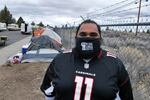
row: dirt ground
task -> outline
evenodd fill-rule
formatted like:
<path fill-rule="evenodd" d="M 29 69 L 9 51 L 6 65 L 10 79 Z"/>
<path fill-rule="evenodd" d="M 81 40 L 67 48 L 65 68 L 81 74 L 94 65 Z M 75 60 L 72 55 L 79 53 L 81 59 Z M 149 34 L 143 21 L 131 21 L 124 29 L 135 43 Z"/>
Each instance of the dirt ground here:
<path fill-rule="evenodd" d="M 0 66 L 0 100 L 44 100 L 44 96 L 40 90 L 40 86 L 46 70 L 49 64 L 50 63 L 26 63 L 24 64 L 19 64 L 8 66 L 6 65 Z"/>

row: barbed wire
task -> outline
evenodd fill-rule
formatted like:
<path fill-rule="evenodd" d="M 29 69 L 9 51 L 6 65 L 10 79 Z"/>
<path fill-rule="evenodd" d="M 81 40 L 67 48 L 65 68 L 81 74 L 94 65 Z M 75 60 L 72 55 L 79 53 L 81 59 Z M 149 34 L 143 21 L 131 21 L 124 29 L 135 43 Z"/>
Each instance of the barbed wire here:
<path fill-rule="evenodd" d="M 114 14 L 119 13 L 117 14 L 128 12 L 126 11 L 130 11 L 138 8 L 140 7 L 132 7 L 134 8 L 131 8 L 119 11 L 111 13 L 109 13 L 110 16 L 110 14 Z M 142 5 L 141 7 L 146 7 L 150 6 L 150 4 L 145 4 L 147 5 Z M 108 15 L 109 14 L 107 14 L 107 15 Z"/>

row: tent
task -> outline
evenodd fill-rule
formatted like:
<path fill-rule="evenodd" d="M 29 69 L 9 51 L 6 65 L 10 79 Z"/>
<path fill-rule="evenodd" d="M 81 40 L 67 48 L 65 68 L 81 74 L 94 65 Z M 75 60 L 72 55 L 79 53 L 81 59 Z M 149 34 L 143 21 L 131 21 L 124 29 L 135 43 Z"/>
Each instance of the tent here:
<path fill-rule="evenodd" d="M 58 53 L 62 52 L 61 45 L 58 45 L 55 40 L 46 35 L 42 35 L 39 37 L 33 37 L 31 40 L 31 42 L 28 48 L 27 47 L 27 52 L 23 55 L 22 62 L 22 63 L 29 62 L 51 62 L 53 59 Z"/>

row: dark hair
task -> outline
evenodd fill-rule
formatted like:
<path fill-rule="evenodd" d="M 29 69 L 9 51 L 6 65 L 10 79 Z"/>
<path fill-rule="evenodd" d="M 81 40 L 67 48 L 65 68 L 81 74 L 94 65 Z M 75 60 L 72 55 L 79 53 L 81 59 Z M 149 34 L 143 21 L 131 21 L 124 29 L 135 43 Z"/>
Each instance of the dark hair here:
<path fill-rule="evenodd" d="M 77 34 L 82 24 L 91 23 L 96 25 L 99 33 L 101 38 L 101 32 L 100 25 L 98 25 L 95 21 L 88 19 L 86 21 L 85 19 L 82 23 L 81 22 L 77 28 L 76 33 L 76 37 L 77 35 Z"/>

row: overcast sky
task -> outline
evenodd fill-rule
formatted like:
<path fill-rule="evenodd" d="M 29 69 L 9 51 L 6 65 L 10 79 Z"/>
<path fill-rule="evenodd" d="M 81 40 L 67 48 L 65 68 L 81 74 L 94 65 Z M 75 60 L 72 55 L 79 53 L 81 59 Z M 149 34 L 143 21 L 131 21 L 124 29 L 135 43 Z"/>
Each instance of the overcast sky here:
<path fill-rule="evenodd" d="M 13 15 L 13 17 L 17 19 L 18 19 L 21 15 L 23 18 L 26 22 L 30 22 L 34 21 L 35 23 L 39 23 L 41 20 L 44 24 L 55 25 L 61 25 L 67 23 L 72 23 L 72 22 L 77 20 L 81 20 L 81 15 L 83 16 L 92 11 L 103 8 L 108 6 L 119 2 L 124 0 L 0 0 L 0 10 L 4 8 L 5 4 L 7 6 L 10 11 Z M 145 10 L 144 10 L 147 14 L 148 12 L 148 8 Z M 133 0 L 129 0 L 131 1 Z M 132 13 L 131 11 L 130 13 Z M 133 13 L 135 13 L 134 11 Z M 127 15 L 126 13 L 125 15 Z"/>

